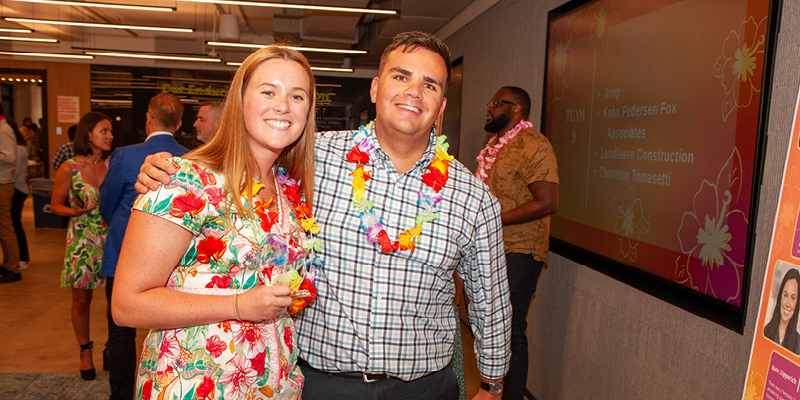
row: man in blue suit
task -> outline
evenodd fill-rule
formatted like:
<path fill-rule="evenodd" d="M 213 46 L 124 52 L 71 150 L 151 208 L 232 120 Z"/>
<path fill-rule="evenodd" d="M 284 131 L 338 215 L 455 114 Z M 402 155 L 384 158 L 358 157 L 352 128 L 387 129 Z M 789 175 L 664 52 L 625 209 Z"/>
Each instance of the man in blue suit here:
<path fill-rule="evenodd" d="M 99 210 L 108 227 L 108 231 L 103 256 L 101 274 L 107 278 L 106 295 L 110 309 L 114 278 L 119 254 L 130 215 L 132 206 L 138 194 L 134 187 L 140 167 L 148 155 L 164 151 L 179 156 L 185 154 L 188 150 L 177 143 L 173 136 L 181 125 L 184 107 L 176 96 L 162 92 L 151 99 L 146 116 L 146 129 L 147 137 L 144 143 L 117 148 L 110 157 L 108 171 L 100 187 L 100 195 Z M 135 372 L 137 363 L 136 359 L 135 328 L 120 327 L 115 324 L 109 310 L 108 317 L 108 340 L 107 345 L 109 378 L 111 389 L 110 399 L 134 399 Z"/>

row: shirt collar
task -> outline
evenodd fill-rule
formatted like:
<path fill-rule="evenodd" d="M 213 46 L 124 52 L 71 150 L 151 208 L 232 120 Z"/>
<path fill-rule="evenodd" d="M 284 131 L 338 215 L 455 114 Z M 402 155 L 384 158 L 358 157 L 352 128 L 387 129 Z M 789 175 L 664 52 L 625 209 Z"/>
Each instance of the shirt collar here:
<path fill-rule="evenodd" d="M 375 164 L 379 160 L 387 163 L 391 163 L 391 159 L 389 157 L 381 147 L 377 138 L 375 131 L 376 124 L 372 123 L 367 131 L 367 139 L 373 147 L 373 150 L 370 155 L 372 164 Z M 435 149 L 436 139 L 438 135 L 434 126 L 431 130 L 428 144 L 420 160 L 415 163 L 415 169 L 421 167 L 427 167 L 435 156 Z"/>
<path fill-rule="evenodd" d="M 150 138 L 157 136 L 166 135 L 173 136 L 173 134 L 167 131 L 157 131 L 150 134 L 146 137 L 145 141 L 150 140 Z"/>

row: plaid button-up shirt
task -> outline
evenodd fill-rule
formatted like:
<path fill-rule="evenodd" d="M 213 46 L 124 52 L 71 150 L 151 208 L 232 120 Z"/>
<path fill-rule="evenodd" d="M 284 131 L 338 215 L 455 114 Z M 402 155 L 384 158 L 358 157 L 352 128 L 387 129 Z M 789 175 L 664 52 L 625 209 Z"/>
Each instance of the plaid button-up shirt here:
<path fill-rule="evenodd" d="M 511 314 L 499 206 L 489 189 L 456 160 L 451 163 L 448 182 L 442 191 L 436 220 L 424 224 L 415 252 L 382 253 L 379 245 L 368 241 L 357 212 L 353 210 L 352 177 L 355 165 L 348 162 L 345 155 L 353 146 L 353 131 L 318 133 L 316 139 L 314 214 L 321 226 L 322 256 L 325 263 L 317 277 L 318 297 L 296 317 L 301 355 L 312 367 L 329 372 L 353 372 L 386 373 L 404 380 L 412 380 L 444 368 L 450 360 L 457 321 L 453 314 L 455 288 L 452 276 L 456 268 L 465 282 L 466 292 L 471 300 L 468 311 L 473 333 L 479 370 L 485 378 L 502 378 L 508 369 Z M 414 227 L 414 220 L 420 211 L 417 192 L 425 187 L 421 178 L 434 156 L 435 131 L 431 135 L 426 152 L 410 171 L 400 176 L 375 137 L 374 124 L 368 136 L 374 147 L 367 165 L 371 178 L 366 184 L 366 194 L 392 240 L 397 240 L 398 232 Z"/>
<path fill-rule="evenodd" d="M 70 159 L 76 157 L 73 148 L 73 142 L 68 142 L 63 144 L 58 148 L 56 153 L 52 161 L 54 169 L 57 170 L 63 162 Z"/>

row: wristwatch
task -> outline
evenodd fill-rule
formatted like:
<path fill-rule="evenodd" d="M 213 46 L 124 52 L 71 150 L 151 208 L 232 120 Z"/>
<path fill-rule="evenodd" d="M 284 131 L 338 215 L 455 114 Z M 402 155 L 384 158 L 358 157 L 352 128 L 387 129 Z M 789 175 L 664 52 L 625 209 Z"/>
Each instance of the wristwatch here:
<path fill-rule="evenodd" d="M 480 388 L 486 390 L 489 394 L 494 395 L 498 395 L 502 393 L 504 388 L 504 381 L 496 381 L 491 383 L 481 382 L 480 384 Z"/>

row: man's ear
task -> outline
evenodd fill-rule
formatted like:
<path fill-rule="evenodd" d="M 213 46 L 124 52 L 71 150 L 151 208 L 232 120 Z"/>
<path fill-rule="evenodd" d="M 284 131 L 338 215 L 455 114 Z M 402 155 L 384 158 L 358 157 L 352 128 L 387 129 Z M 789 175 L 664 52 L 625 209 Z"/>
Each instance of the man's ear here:
<path fill-rule="evenodd" d="M 446 107 L 447 102 L 447 98 L 445 96 L 442 100 L 442 103 L 439 112 L 437 116 L 437 120 L 441 120 L 443 113 Z"/>
<path fill-rule="evenodd" d="M 379 77 L 375 76 L 377 77 L 374 77 L 371 84 L 370 93 L 371 102 L 376 104 L 377 98 L 377 88 L 379 80 Z"/>

